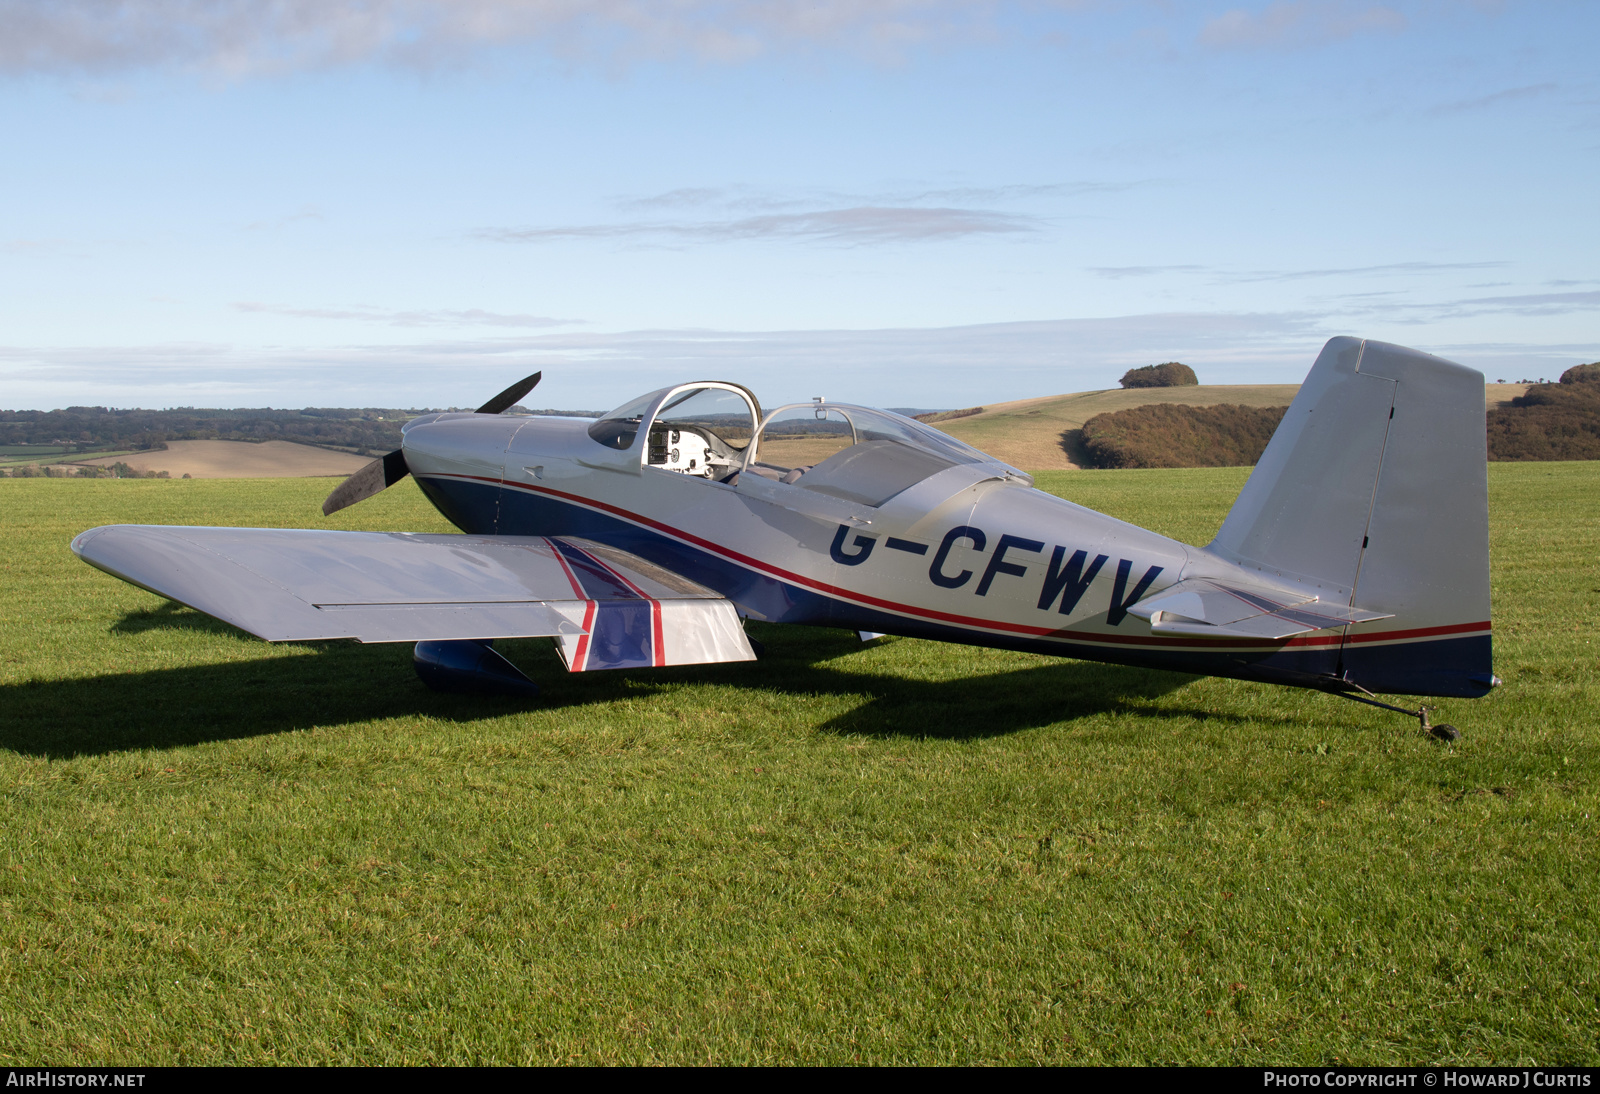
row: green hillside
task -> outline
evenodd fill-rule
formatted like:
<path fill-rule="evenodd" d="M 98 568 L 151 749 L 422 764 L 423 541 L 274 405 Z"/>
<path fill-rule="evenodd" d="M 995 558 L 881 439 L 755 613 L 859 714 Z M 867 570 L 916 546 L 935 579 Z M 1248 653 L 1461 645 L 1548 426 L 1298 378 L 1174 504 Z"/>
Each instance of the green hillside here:
<path fill-rule="evenodd" d="M 1200 385 L 1164 388 L 1112 389 L 1043 397 L 986 406 L 981 413 L 941 423 L 935 426 L 1010 464 L 1026 470 L 1073 469 L 1083 465 L 1080 433 L 1085 421 L 1100 414 L 1160 403 L 1199 406 L 1234 404 L 1256 407 L 1288 406 L 1298 389 L 1298 385 Z"/>
<path fill-rule="evenodd" d="M 1154 404 L 1096 416 L 1082 426 L 1082 448 L 1091 466 L 1102 469 L 1137 468 L 1249 467 L 1257 463 L 1288 410 L 1287 406 L 1251 407 L 1231 403 L 1204 407 L 1168 404 Z"/>
<path fill-rule="evenodd" d="M 1111 389 L 1027 399 L 985 406 L 980 413 L 937 423 L 936 427 L 1022 470 L 1076 469 L 1087 466 L 1081 438 L 1082 425 L 1093 416 L 1154 404 L 1174 404 L 1205 407 L 1230 404 L 1258 407 L 1288 406 L 1298 390 L 1298 385 L 1202 385 L 1163 388 Z M 1509 405 L 1512 398 L 1525 394 L 1528 383 L 1486 384 L 1485 399 L 1488 409 Z"/>

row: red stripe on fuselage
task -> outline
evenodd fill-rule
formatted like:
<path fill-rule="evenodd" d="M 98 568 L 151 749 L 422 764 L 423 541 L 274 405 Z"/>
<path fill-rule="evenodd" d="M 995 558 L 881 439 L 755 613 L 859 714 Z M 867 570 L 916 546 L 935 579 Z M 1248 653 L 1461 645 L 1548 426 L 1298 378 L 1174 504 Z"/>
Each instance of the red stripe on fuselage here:
<path fill-rule="evenodd" d="M 1213 649 L 1274 649 L 1409 640 L 1490 631 L 1490 621 L 1345 636 L 1338 634 L 1294 637 L 1285 641 L 1200 637 L 1186 638 L 1093 633 L 989 620 L 892 602 L 789 572 L 723 546 L 614 505 L 546 487 L 480 476 L 440 474 L 428 477 L 477 481 L 543 494 L 608 513 L 635 524 L 642 525 L 787 582 L 828 595 L 901 614 L 970 627 L 1089 644 L 1137 646 L 1147 648 Z"/>

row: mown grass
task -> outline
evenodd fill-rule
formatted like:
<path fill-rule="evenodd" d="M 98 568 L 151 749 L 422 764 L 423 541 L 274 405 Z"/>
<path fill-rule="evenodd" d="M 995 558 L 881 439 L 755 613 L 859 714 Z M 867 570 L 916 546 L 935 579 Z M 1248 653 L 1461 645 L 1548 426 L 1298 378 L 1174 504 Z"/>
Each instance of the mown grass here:
<path fill-rule="evenodd" d="M 1597 670 L 1592 628 L 1600 595 L 1600 464 L 1491 465 L 1498 694 L 1440 711 L 1467 735 L 1452 747 L 1423 738 L 1408 721 L 1320 694 L 904 640 L 863 646 L 841 632 L 761 627 L 765 661 L 710 669 L 566 675 L 543 643 L 507 644 L 546 690 L 537 705 L 427 693 L 400 646 L 269 646 L 89 569 L 66 549 L 72 533 L 112 521 L 312 526 L 326 481 L 0 480 L 5 543 L 0 559 L 0 1059 L 7 1063 L 1039 1062 L 1362 1063 L 1600 1063 L 1600 885 L 1595 868 Z M 1046 489 L 1194 542 L 1210 537 L 1246 470 L 1044 473 Z M 341 515 L 350 527 L 444 530 L 409 482 Z"/>

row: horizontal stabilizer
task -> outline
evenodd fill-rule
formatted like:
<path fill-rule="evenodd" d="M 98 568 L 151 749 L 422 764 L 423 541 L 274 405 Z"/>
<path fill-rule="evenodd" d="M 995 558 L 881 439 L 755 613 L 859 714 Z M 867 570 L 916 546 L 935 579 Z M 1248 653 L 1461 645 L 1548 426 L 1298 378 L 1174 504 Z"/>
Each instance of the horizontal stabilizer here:
<path fill-rule="evenodd" d="M 1201 578 L 1187 578 L 1128 608 L 1129 614 L 1150 620 L 1154 633 L 1191 636 L 1232 637 L 1255 639 L 1279 639 L 1318 630 L 1339 628 L 1354 623 L 1392 617 L 1386 614 L 1321 603 L 1316 597 L 1283 589 L 1256 587 Z"/>

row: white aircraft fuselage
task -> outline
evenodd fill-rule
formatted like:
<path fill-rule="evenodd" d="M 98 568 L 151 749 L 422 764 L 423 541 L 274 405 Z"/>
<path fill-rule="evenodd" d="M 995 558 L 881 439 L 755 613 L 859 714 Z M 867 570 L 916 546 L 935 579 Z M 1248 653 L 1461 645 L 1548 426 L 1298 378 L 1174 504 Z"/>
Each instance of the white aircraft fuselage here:
<path fill-rule="evenodd" d="M 748 618 L 780 623 L 809 624 L 1312 687 L 1344 679 L 1371 691 L 1482 696 L 1489 689 L 1488 620 L 1383 619 L 1280 637 L 1167 633 L 1130 610 L 1181 583 L 1210 579 L 1314 612 L 1307 595 L 1349 603 L 1350 589 L 1267 573 L 1036 490 L 1028 476 L 995 462 L 948 467 L 876 506 L 809 492 L 802 484 L 694 474 L 648 464 L 640 444 L 617 452 L 593 440 L 587 419 L 445 415 L 414 421 L 404 435 L 405 460 L 430 500 L 462 531 L 478 535 L 583 537 L 639 556 L 723 594 Z"/>
<path fill-rule="evenodd" d="M 403 445 L 345 480 L 323 504 L 329 515 L 411 475 L 463 536 L 283 529 L 110 526 L 81 532 L 72 546 L 87 563 L 273 641 L 415 642 L 418 671 L 431 688 L 537 694 L 536 685 L 488 647 L 498 638 L 551 636 L 571 672 L 754 660 L 741 618 L 925 638 L 1336 691 L 1369 703 L 1373 692 L 1476 697 L 1492 689 L 1483 376 L 1467 368 L 1396 346 L 1337 337 L 1326 345 L 1211 544 L 1193 547 L 1034 489 L 1031 476 L 922 423 L 878 410 L 816 400 L 763 412 L 750 390 L 721 380 L 679 384 L 638 398 L 597 419 L 505 415 L 540 379 L 531 375 L 471 413 L 428 414 L 406 424 Z"/>

